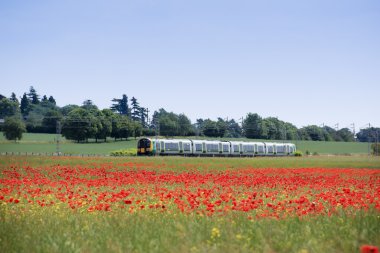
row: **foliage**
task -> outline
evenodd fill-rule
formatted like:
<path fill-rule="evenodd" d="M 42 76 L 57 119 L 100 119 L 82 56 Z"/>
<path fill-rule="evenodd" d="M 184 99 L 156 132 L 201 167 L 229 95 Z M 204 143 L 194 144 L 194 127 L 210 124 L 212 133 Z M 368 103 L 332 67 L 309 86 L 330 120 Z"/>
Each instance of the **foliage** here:
<path fill-rule="evenodd" d="M 303 155 L 302 151 L 297 150 L 296 152 L 295 150 L 294 156 L 299 157 L 303 156 Z"/>
<path fill-rule="evenodd" d="M 131 148 L 129 149 L 123 149 L 112 151 L 110 152 L 110 156 L 136 156 L 137 154 L 137 149 L 135 148 Z"/>
<path fill-rule="evenodd" d="M 372 153 L 373 155 L 380 156 L 380 143 L 373 143 L 372 145 L 371 143 L 371 147 Z"/>
<path fill-rule="evenodd" d="M 117 98 L 112 99 L 113 104 L 111 105 L 110 109 L 113 111 L 118 113 L 122 115 L 129 116 L 130 116 L 130 112 L 128 103 L 128 99 L 127 95 L 123 94 L 121 99 L 117 99 Z"/>
<path fill-rule="evenodd" d="M 254 113 L 255 114 L 249 113 L 248 114 L 244 120 L 243 123 L 243 129 L 245 136 L 246 137 L 251 139 L 253 138 L 257 138 L 255 139 L 261 138 L 264 132 L 264 126 L 262 120 L 262 119 L 258 114 Z"/>
<path fill-rule="evenodd" d="M 2 98 L 0 101 L 0 119 L 4 119 L 7 117 L 18 115 L 20 114 L 20 111 L 18 102 L 13 101 L 10 99 L 6 98 Z"/>
<path fill-rule="evenodd" d="M 19 116 L 13 116 L 11 117 L 7 117 L 5 120 L 3 128 L 3 133 L 7 140 L 18 140 L 22 139 L 22 136 L 24 132 L 26 132 L 25 124 L 23 122 L 20 118 Z"/>
<path fill-rule="evenodd" d="M 358 140 L 358 141 L 363 142 L 372 142 L 378 140 L 379 140 L 380 134 L 380 128 L 377 128 L 371 127 L 369 128 L 361 129 L 357 134 L 356 136 Z"/>

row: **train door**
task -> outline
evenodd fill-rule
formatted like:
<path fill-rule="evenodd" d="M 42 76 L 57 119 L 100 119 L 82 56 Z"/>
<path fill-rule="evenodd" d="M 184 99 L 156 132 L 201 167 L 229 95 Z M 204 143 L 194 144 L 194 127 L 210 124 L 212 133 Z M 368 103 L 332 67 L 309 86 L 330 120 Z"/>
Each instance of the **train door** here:
<path fill-rule="evenodd" d="M 179 152 L 182 153 L 183 153 L 183 143 L 181 140 L 179 143 Z"/>
<path fill-rule="evenodd" d="M 240 154 L 243 154 L 243 144 L 241 143 L 240 142 L 239 147 Z"/>
<path fill-rule="evenodd" d="M 162 154 L 165 150 L 165 148 L 164 141 L 161 141 L 161 152 Z"/>

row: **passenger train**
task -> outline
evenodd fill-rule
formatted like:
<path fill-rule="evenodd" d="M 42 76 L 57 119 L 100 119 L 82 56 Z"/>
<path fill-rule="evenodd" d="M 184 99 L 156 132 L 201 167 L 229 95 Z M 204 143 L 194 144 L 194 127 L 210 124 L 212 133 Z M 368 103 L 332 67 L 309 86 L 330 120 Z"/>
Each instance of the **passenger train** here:
<path fill-rule="evenodd" d="M 137 155 L 141 156 L 156 155 L 172 155 L 195 156 L 221 156 L 232 157 L 245 156 L 249 157 L 260 156 L 289 156 L 294 155 L 296 148 L 295 144 L 289 143 L 261 142 L 226 141 L 210 140 L 175 139 L 164 139 L 140 138 L 137 144 Z"/>

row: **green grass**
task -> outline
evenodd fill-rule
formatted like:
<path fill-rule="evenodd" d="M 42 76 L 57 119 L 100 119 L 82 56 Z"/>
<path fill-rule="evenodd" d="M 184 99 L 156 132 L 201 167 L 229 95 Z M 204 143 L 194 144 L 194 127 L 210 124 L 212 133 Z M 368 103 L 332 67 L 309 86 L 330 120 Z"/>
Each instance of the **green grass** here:
<path fill-rule="evenodd" d="M 293 218 L 282 220 L 263 219 L 249 222 L 243 215 L 231 215 L 223 217 L 202 217 L 195 215 L 151 213 L 127 214 L 122 211 L 100 214 L 75 212 L 49 208 L 24 211 L 20 206 L 14 206 L 7 210 L 0 206 L 1 227 L 0 232 L 0 247 L 3 252 L 148 252 L 314 252 L 359 252 L 360 245 L 367 244 L 380 245 L 380 219 L 377 213 L 369 213 L 359 212 L 353 218 L 346 215 L 322 216 L 304 220 Z"/>
<path fill-rule="evenodd" d="M 56 142 L 57 134 L 42 134 L 28 133 L 24 134 L 22 139 L 16 143 L 12 141 L 6 141 L 2 133 L 0 133 L 0 153 L 8 152 L 51 153 L 56 152 L 57 147 Z M 112 139 L 108 139 L 106 143 L 102 142 L 96 143 L 92 140 L 88 143 L 77 143 L 67 140 L 61 136 L 60 141 L 60 151 L 69 154 L 86 154 L 107 155 L 112 151 L 121 149 L 136 148 L 137 140 L 131 138 L 127 141 L 115 141 Z M 311 154 L 315 153 L 322 154 L 335 154 L 339 155 L 354 154 L 368 154 L 368 143 L 352 142 L 328 142 L 306 141 L 289 141 L 296 144 L 298 149 L 305 153 L 308 150 Z M 239 139 L 232 139 L 230 140 L 253 141 L 244 137 Z M 196 139 L 201 137 L 184 137 Z M 265 141 L 263 140 L 253 140 L 256 141 Z"/>

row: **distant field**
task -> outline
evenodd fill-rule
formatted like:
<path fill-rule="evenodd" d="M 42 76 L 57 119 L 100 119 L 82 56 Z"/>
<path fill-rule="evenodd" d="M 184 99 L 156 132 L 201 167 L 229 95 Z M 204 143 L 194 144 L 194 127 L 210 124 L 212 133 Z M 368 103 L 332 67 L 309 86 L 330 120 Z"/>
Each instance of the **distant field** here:
<path fill-rule="evenodd" d="M 51 153 L 56 152 L 57 147 L 56 142 L 57 134 L 45 134 L 27 133 L 23 135 L 23 139 L 17 143 L 7 141 L 4 137 L 2 133 L 0 133 L 0 153 L 9 152 L 20 152 Z M 113 150 L 133 148 L 136 147 L 137 140 L 132 138 L 127 141 L 115 141 L 111 138 L 105 143 L 101 142 L 97 143 L 93 142 L 87 143 L 77 143 L 69 141 L 62 137 L 60 139 L 60 151 L 69 154 L 86 154 L 107 155 Z M 313 153 L 324 154 L 336 154 L 340 155 L 345 154 L 368 154 L 368 143 L 352 142 L 328 142 L 306 141 L 289 141 L 297 145 L 297 149 L 304 152 L 309 151 L 312 155 Z M 249 141 L 253 141 L 245 138 L 240 139 L 235 139 L 233 140 Z M 188 138 L 201 138 L 199 137 L 185 137 Z"/>

